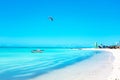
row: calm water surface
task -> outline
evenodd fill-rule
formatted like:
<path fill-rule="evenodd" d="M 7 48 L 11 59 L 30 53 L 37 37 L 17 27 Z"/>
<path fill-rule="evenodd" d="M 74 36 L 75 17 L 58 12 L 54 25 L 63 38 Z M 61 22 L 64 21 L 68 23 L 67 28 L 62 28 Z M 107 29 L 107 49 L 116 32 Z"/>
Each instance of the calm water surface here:
<path fill-rule="evenodd" d="M 31 50 L 33 50 L 36 48 L 0 48 L 0 79 L 3 80 L 27 80 L 31 78 L 36 77 L 36 76 L 48 73 L 53 70 L 63 68 L 67 66 L 72 65 L 78 62 L 82 61 L 86 59 L 88 59 L 97 53 L 101 53 L 100 52 L 92 51 L 85 51 L 74 49 L 70 49 L 54 48 L 42 48 L 43 51 L 44 49 L 43 53 L 31 53 Z"/>

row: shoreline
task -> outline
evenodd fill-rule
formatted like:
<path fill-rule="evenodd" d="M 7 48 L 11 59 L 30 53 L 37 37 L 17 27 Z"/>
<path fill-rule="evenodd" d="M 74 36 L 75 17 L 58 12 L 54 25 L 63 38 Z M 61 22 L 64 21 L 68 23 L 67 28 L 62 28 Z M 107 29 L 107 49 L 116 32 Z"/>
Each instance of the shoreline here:
<path fill-rule="evenodd" d="M 119 76 L 120 74 L 118 74 L 116 73 L 118 73 L 119 72 L 118 67 L 120 67 L 120 64 L 117 63 L 120 61 L 120 55 L 118 56 L 117 56 L 120 51 L 120 50 L 116 49 L 118 50 L 114 49 L 99 49 L 89 48 L 85 48 L 80 50 L 88 50 L 103 51 L 108 52 L 108 54 L 111 53 L 114 58 L 115 58 L 113 62 L 110 56 L 110 58 L 107 62 L 106 60 L 100 63 L 101 64 L 96 63 L 98 64 L 94 64 L 92 65 L 87 62 L 88 67 L 89 66 L 93 66 L 91 68 L 87 68 L 87 66 L 86 66 L 86 70 L 84 71 L 80 69 L 83 69 L 85 66 L 80 66 L 82 65 L 86 65 L 86 63 L 85 61 L 78 63 L 74 65 L 69 66 L 62 69 L 57 70 L 50 72 L 50 73 L 39 76 L 29 80 L 47 80 L 52 79 L 57 80 L 55 79 L 60 80 L 89 80 L 87 79 L 92 80 L 118 80 L 120 79 Z M 99 65 L 96 67 L 94 67 L 94 65 Z M 118 64 L 117 68 L 116 65 L 116 64 Z M 117 74 L 116 76 L 113 74 Z M 61 78 L 62 77 L 64 78 Z"/>
<path fill-rule="evenodd" d="M 81 49 L 84 50 L 100 50 L 107 51 L 112 53 L 115 59 L 114 60 L 112 64 L 112 73 L 111 71 L 109 78 L 108 76 L 107 80 L 120 80 L 120 49 L 93 49 L 95 48 L 89 49 L 90 48 L 86 49 Z"/>

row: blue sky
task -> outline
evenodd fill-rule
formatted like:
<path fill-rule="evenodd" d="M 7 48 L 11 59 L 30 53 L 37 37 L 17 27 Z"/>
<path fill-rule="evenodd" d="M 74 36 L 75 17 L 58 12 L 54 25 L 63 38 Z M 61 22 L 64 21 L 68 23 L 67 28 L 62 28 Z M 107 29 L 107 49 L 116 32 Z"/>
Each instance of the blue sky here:
<path fill-rule="evenodd" d="M 120 1 L 118 0 L 2 0 L 4 1 L 0 1 L 0 44 L 3 45 L 54 45 L 60 44 L 69 45 L 75 44 L 79 45 L 91 45 L 95 42 L 107 44 L 114 44 L 115 42 L 120 40 Z M 47 17 L 52 16 L 54 19 L 54 21 L 50 21 Z"/>

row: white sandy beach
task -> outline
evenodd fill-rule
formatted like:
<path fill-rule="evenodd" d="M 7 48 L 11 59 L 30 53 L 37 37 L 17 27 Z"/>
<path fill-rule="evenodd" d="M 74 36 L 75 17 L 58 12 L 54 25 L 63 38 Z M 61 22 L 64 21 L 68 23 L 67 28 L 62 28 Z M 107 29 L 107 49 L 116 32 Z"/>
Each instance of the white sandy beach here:
<path fill-rule="evenodd" d="M 120 80 L 120 49 L 116 49 L 112 50 L 106 50 L 112 52 L 114 57 L 115 57 L 115 59 L 113 63 L 113 69 L 112 67 L 113 71 L 112 70 L 111 74 L 108 78 L 108 80 Z"/>
<path fill-rule="evenodd" d="M 87 60 L 73 65 L 66 67 L 62 69 L 55 70 L 49 73 L 50 74 L 45 74 L 32 79 L 30 80 L 120 80 L 120 49 L 98 49 L 90 48 L 86 48 L 81 50 L 96 50 L 100 51 L 98 50 L 106 51 L 111 53 L 111 56 L 115 56 L 114 57 L 114 60 L 112 60 L 113 58 L 111 57 L 110 57 L 105 60 L 101 62 L 96 63 L 95 61 L 96 64 L 92 63 L 94 64 L 89 64 L 92 62 L 87 61 Z M 96 61 L 99 61 L 99 56 L 102 56 L 101 55 L 98 56 L 95 56 L 92 58 L 91 59 L 94 59 L 94 57 L 98 57 L 96 59 Z M 99 66 L 94 66 L 94 65 L 98 65 Z M 87 66 L 83 66 L 85 65 L 87 64 Z M 105 55 L 103 56 L 102 57 L 106 56 Z M 92 61 L 94 60 L 90 60 Z M 85 71 L 84 69 L 85 67 Z"/>
<path fill-rule="evenodd" d="M 111 71 L 110 76 L 105 80 L 120 80 L 120 49 L 82 49 L 85 50 L 100 50 L 107 51 L 112 53 L 115 59 L 114 60 L 112 64 L 112 73 Z"/>

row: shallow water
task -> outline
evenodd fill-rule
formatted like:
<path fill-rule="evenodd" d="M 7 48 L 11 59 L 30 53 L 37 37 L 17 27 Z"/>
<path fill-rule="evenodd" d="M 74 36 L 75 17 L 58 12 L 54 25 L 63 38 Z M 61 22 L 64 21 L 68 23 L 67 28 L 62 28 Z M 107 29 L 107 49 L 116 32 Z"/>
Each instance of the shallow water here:
<path fill-rule="evenodd" d="M 54 70 L 66 67 L 67 66 L 75 64 L 75 63 L 80 62 L 84 60 L 88 59 L 93 56 L 102 52 L 94 51 L 85 51 L 74 49 L 70 49 L 54 48 L 43 48 L 41 49 L 45 51 L 42 53 L 31 53 L 31 50 L 34 50 L 34 48 L 0 48 L 0 79 L 5 80 L 27 80 L 36 77 L 36 76 L 46 74 Z"/>

